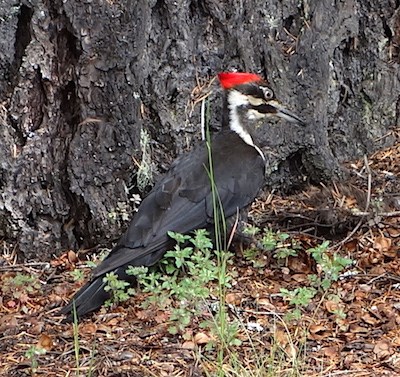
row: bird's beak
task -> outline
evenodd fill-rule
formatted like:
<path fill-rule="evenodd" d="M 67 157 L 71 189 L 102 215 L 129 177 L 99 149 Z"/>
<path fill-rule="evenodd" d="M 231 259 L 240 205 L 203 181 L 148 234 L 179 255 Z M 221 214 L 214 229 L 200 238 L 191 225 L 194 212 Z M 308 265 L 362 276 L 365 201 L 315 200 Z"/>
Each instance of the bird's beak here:
<path fill-rule="evenodd" d="M 300 125 L 305 125 L 305 122 L 296 115 L 285 108 L 276 100 L 272 100 L 267 103 L 264 103 L 260 105 L 253 105 L 253 109 L 257 111 L 261 116 L 277 116 L 290 122 L 296 123 Z"/>
<path fill-rule="evenodd" d="M 303 126 L 305 125 L 305 122 L 296 115 L 288 110 L 280 106 L 274 106 L 276 109 L 276 116 L 278 116 L 290 122 L 296 123 Z"/>
<path fill-rule="evenodd" d="M 278 102 L 278 101 L 274 100 L 269 103 L 275 110 L 275 115 L 290 122 L 299 124 L 300 125 L 305 125 L 305 122 L 296 115 L 288 110 L 284 107 Z"/>

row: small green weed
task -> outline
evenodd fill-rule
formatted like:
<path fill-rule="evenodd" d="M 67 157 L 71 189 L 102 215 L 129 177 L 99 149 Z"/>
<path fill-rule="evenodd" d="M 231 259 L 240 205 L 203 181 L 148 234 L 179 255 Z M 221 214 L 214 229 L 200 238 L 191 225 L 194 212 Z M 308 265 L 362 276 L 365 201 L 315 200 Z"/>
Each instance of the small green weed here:
<path fill-rule="evenodd" d="M 336 294 L 329 294 L 327 297 L 328 300 L 336 304 L 337 304 L 336 308 L 332 307 L 332 311 L 331 311 L 336 317 L 336 321 L 340 326 L 340 322 L 345 319 L 347 315 L 346 314 L 344 310 L 344 306 L 340 297 Z"/>
<path fill-rule="evenodd" d="M 35 345 L 32 345 L 25 353 L 25 357 L 30 360 L 31 368 L 32 375 L 35 375 L 38 367 L 38 356 L 46 354 L 46 349 L 39 347 Z"/>
<path fill-rule="evenodd" d="M 37 277 L 35 276 L 21 273 L 17 273 L 14 277 L 6 279 L 5 285 L 6 285 L 11 289 L 9 290 L 14 290 L 14 288 L 21 289 L 28 293 L 32 293 L 40 289 L 40 283 Z"/>
<path fill-rule="evenodd" d="M 2 292 L 3 296 L 8 296 L 16 300 L 20 300 L 24 296 L 25 296 L 24 300 L 26 300 L 26 296 L 33 294 L 41 290 L 41 285 L 38 277 L 34 275 L 30 275 L 22 273 L 18 273 L 13 277 L 9 277 L 5 279 L 3 284 L 0 288 L 0 292 Z"/>
<path fill-rule="evenodd" d="M 296 306 L 297 307 L 302 306 L 306 306 L 310 303 L 311 299 L 315 297 L 317 291 L 315 288 L 309 287 L 299 287 L 295 289 L 290 291 L 286 289 L 282 288 L 281 291 L 282 297 L 283 297 L 287 300 L 289 300 L 289 303 Z"/>
<path fill-rule="evenodd" d="M 79 355 L 80 351 L 79 334 L 79 329 L 78 318 L 76 308 L 75 301 L 73 301 L 73 324 L 72 322 L 73 328 L 74 348 L 75 358 L 77 373 L 79 375 L 80 363 Z"/>
<path fill-rule="evenodd" d="M 293 311 L 289 312 L 285 319 L 299 319 L 301 316 L 301 308 L 306 307 L 317 294 L 321 293 L 325 294 L 334 282 L 338 280 L 341 272 L 352 263 L 351 259 L 340 256 L 337 252 L 329 253 L 329 241 L 325 241 L 319 245 L 306 251 L 316 263 L 318 274 L 313 274 L 308 276 L 309 282 L 309 286 L 299 287 L 293 290 L 281 288 L 281 293 L 282 297 L 295 307 Z M 297 256 L 301 246 L 286 233 L 274 232 L 269 229 L 262 230 L 254 226 L 250 226 L 244 230 L 246 234 L 259 237 L 263 250 L 256 248 L 251 248 L 244 251 L 245 258 L 252 263 L 253 267 L 260 268 L 265 267 L 267 260 L 265 257 L 265 252 L 271 251 L 277 260 L 283 260 L 287 263 L 289 257 L 293 257 Z M 338 317 L 343 317 L 343 310 L 337 313 Z"/>
<path fill-rule="evenodd" d="M 216 345 L 216 341 L 219 340 L 222 344 L 222 345 L 226 350 L 233 346 L 240 346 L 243 342 L 238 338 L 238 334 L 241 324 L 237 321 L 229 321 L 227 313 L 225 310 L 221 311 L 218 308 L 218 313 L 211 320 L 207 320 L 200 323 L 200 328 L 209 329 L 212 336 L 212 340 L 206 345 L 205 349 L 210 350 L 214 349 Z"/>
<path fill-rule="evenodd" d="M 280 290 L 282 297 L 295 307 L 294 311 L 290 312 L 286 318 L 287 320 L 294 319 L 299 319 L 301 315 L 301 308 L 307 306 L 315 296 L 319 293 L 325 294 L 334 282 L 338 280 L 341 272 L 347 267 L 352 264 L 352 259 L 341 257 L 338 253 L 334 252 L 331 256 L 328 251 L 329 247 L 329 241 L 324 241 L 323 243 L 306 251 L 313 258 L 317 265 L 318 274 L 313 274 L 308 277 L 311 286 L 299 287 L 293 290 L 288 290 L 283 288 Z M 343 311 L 338 309 L 337 316 L 342 318 L 345 315 Z"/>
<path fill-rule="evenodd" d="M 312 287 L 299 287 L 293 290 L 288 290 L 284 288 L 280 289 L 281 294 L 284 299 L 289 301 L 290 304 L 295 306 L 295 309 L 289 312 L 284 318 L 289 321 L 292 320 L 297 320 L 301 318 L 301 307 L 307 306 L 315 296 L 317 294 L 317 290 Z"/>
<path fill-rule="evenodd" d="M 316 287 L 321 287 L 325 291 L 330 288 L 331 284 L 339 279 L 340 273 L 347 267 L 353 263 L 351 259 L 342 257 L 338 254 L 336 252 L 331 256 L 327 253 L 329 244 L 329 241 L 325 241 L 321 244 L 314 248 L 312 248 L 307 251 L 313 258 L 319 267 L 322 272 L 318 275 L 314 275 L 310 276 L 310 280 L 312 284 Z"/>
<path fill-rule="evenodd" d="M 151 293 L 142 304 L 145 309 L 155 304 L 160 309 L 164 309 L 171 305 L 172 298 L 181 305 L 177 308 L 170 308 L 170 320 L 173 324 L 169 328 L 169 332 L 173 334 L 183 330 L 189 324 L 193 317 L 199 315 L 204 309 L 204 300 L 210 296 L 210 291 L 207 285 L 218 278 L 218 269 L 214 258 L 213 245 L 207 232 L 203 229 L 194 231 L 194 235 L 184 235 L 172 232 L 168 233 L 170 237 L 176 241 L 174 249 L 166 253 L 160 263 L 159 269 L 143 267 L 129 267 L 127 273 L 136 277 L 144 292 Z M 225 284 L 229 284 L 230 276 L 225 275 Z"/>
<path fill-rule="evenodd" d="M 246 235 L 252 236 L 253 237 L 257 235 L 261 232 L 261 229 L 256 226 L 249 224 L 243 229 L 243 233 Z"/>
<path fill-rule="evenodd" d="M 104 306 L 109 307 L 118 304 L 127 300 L 135 293 L 135 289 L 128 287 L 131 285 L 125 281 L 118 278 L 118 275 L 113 272 L 109 272 L 111 273 L 107 273 L 103 280 L 107 284 L 104 288 L 105 292 L 110 292 L 111 298 L 105 301 Z"/>
<path fill-rule="evenodd" d="M 81 269 L 76 268 L 69 273 L 71 277 L 72 277 L 74 281 L 78 282 L 83 280 L 85 276 L 84 271 Z"/>
<path fill-rule="evenodd" d="M 264 268 L 269 260 L 265 256 L 266 252 L 272 251 L 276 259 L 282 259 L 287 260 L 288 257 L 292 256 L 296 256 L 300 247 L 297 244 L 295 240 L 290 238 L 289 234 L 285 233 L 275 232 L 269 229 L 265 229 L 262 233 L 260 228 L 253 226 L 249 226 L 244 229 L 244 233 L 253 237 L 261 234 L 262 236 L 260 242 L 261 244 L 261 248 L 251 248 L 244 250 L 243 254 L 246 260 L 250 261 L 255 268 Z"/>

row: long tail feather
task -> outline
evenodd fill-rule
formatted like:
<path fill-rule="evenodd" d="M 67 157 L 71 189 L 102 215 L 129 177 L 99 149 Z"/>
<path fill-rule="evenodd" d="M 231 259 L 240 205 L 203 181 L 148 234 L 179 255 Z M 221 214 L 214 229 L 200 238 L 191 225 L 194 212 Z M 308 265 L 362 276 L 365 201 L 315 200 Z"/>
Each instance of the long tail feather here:
<path fill-rule="evenodd" d="M 104 290 L 106 283 L 103 282 L 103 277 L 101 276 L 94 280 L 87 283 L 78 291 L 70 302 L 65 307 L 60 310 L 60 314 L 67 315 L 65 322 L 69 322 L 73 321 L 73 307 L 75 302 L 76 313 L 78 318 L 82 317 L 82 316 L 99 308 L 106 300 L 110 298 L 110 294 Z"/>

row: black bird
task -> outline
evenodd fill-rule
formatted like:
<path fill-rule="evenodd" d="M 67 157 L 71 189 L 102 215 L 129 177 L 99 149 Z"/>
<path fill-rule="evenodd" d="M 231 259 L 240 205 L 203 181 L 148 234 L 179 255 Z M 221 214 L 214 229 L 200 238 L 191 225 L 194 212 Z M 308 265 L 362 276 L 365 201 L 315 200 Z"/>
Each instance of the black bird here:
<path fill-rule="evenodd" d="M 171 231 L 186 234 L 196 229 L 204 228 L 212 230 L 213 226 L 213 200 L 209 175 L 207 171 L 209 164 L 208 151 L 204 141 L 190 152 L 179 157 L 174 161 L 169 170 L 142 202 L 129 227 L 108 256 L 93 272 L 91 280 L 78 291 L 67 306 L 62 309 L 60 313 L 69 315 L 66 321 L 71 320 L 72 303 L 74 300 L 78 318 L 97 309 L 109 298 L 109 293 L 105 292 L 103 279 L 106 273 L 113 272 L 126 281 L 133 278 L 124 273 L 128 266 L 151 266 L 157 263 L 173 245 L 166 232 Z M 222 130 L 212 137 L 211 145 L 214 180 L 223 209 L 224 216 L 228 218 L 236 215 L 237 211 L 251 204 L 263 185 L 265 170 L 265 158 L 254 137 L 254 130 L 260 120 L 275 117 L 279 117 L 299 124 L 303 123 L 297 116 L 284 109 L 275 98 L 273 91 L 259 75 L 248 73 L 232 73 L 218 74 L 221 85 L 225 89 L 222 119 Z"/>

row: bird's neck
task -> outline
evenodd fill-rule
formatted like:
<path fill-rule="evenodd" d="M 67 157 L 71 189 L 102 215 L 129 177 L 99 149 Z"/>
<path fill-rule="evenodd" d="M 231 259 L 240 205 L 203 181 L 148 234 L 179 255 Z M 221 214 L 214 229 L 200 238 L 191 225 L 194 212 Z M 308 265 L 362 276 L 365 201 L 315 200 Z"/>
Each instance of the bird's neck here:
<path fill-rule="evenodd" d="M 256 145 L 254 141 L 255 139 L 252 134 L 251 130 L 250 119 L 248 119 L 248 110 L 246 105 L 235 105 L 235 103 L 229 102 L 227 98 L 224 99 L 224 108 L 223 112 L 222 125 L 223 129 L 227 130 L 228 129 L 238 135 L 241 140 L 245 143 L 255 148 L 265 162 L 265 157 L 263 153 L 260 148 Z"/>
<path fill-rule="evenodd" d="M 247 117 L 247 110 L 244 106 L 236 107 L 231 106 L 229 109 L 229 127 L 232 131 L 236 132 L 245 143 L 251 146 L 255 147 L 254 139 L 250 130 L 249 124 L 249 120 Z"/>

